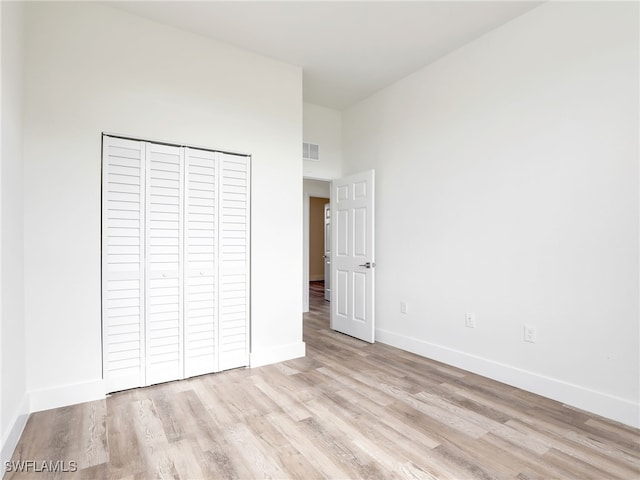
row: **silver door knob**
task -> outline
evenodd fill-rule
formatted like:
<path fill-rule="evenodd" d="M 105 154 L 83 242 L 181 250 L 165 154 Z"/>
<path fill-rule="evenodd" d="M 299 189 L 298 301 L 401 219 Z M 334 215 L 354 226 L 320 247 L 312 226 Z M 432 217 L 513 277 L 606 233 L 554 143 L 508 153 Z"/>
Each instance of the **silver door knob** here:
<path fill-rule="evenodd" d="M 373 262 L 367 262 L 364 264 L 359 265 L 359 266 L 367 268 L 373 268 L 375 267 L 375 263 Z"/>

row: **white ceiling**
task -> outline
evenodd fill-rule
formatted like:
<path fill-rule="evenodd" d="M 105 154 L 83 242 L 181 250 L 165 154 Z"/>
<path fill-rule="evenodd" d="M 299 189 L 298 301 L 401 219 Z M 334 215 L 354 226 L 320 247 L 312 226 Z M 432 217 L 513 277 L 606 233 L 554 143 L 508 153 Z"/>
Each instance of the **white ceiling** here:
<path fill-rule="evenodd" d="M 340 110 L 357 102 L 542 3 L 538 1 L 324 1 L 311 2 L 291 1 L 164 1 L 126 1 L 107 4 L 135 14 L 205 36 L 288 63 L 303 67 L 304 101 Z"/>

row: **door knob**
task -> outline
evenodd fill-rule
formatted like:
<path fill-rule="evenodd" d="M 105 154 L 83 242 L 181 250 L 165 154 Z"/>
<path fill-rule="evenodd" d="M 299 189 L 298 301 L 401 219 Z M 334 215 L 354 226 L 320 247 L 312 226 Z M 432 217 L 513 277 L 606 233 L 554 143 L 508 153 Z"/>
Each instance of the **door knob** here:
<path fill-rule="evenodd" d="M 359 265 L 359 266 L 367 268 L 373 268 L 375 267 L 375 263 L 373 262 L 367 262 L 364 264 Z"/>

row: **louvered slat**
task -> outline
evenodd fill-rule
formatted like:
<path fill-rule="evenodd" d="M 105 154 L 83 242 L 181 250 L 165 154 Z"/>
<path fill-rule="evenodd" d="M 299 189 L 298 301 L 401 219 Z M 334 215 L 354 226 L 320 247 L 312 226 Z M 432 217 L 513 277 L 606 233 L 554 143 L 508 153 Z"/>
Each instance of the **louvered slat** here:
<path fill-rule="evenodd" d="M 145 146 L 143 142 L 108 137 L 104 137 L 103 150 L 102 252 L 102 323 L 104 348 L 103 375 L 108 392 L 137 387 L 144 382 L 145 371 L 144 358 L 145 340 L 143 334 L 144 305 L 143 298 L 144 272 L 142 261 L 144 253 L 143 237 L 144 213 L 140 208 L 144 201 L 145 177 Z"/>

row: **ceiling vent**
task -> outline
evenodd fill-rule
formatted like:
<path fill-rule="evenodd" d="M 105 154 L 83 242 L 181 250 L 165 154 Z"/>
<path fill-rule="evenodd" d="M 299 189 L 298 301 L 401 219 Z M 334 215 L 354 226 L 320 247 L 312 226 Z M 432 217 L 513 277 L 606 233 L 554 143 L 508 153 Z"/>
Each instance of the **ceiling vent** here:
<path fill-rule="evenodd" d="M 319 145 L 305 142 L 303 145 L 303 160 L 320 161 L 319 154 Z"/>

